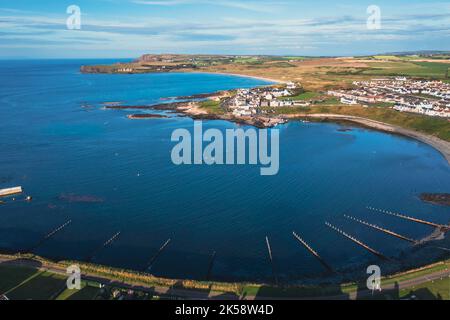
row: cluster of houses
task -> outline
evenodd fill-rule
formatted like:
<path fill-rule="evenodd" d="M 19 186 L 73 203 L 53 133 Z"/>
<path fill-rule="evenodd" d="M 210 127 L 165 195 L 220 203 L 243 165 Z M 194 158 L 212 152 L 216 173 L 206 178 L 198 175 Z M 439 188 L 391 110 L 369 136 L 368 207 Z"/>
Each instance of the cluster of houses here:
<path fill-rule="evenodd" d="M 132 68 L 121 68 L 116 71 L 119 73 L 131 73 L 135 70 Z"/>
<path fill-rule="evenodd" d="M 400 77 L 393 79 L 376 79 L 369 81 L 354 82 L 355 89 L 347 90 L 339 90 L 329 91 L 327 94 L 340 98 L 341 102 L 348 105 L 361 104 L 386 103 L 392 104 L 392 108 L 401 112 L 410 112 L 439 117 L 450 118 L 450 84 L 439 81 L 415 80 Z"/>
<path fill-rule="evenodd" d="M 233 115 L 237 117 L 246 116 L 251 116 L 266 113 L 269 108 L 287 107 L 305 105 L 305 106 L 310 104 L 308 102 L 298 101 L 293 101 L 286 98 L 297 93 L 301 87 L 297 84 L 290 82 L 284 88 L 270 87 L 247 89 L 239 89 L 235 95 L 224 102 L 223 106 L 233 113 Z"/>

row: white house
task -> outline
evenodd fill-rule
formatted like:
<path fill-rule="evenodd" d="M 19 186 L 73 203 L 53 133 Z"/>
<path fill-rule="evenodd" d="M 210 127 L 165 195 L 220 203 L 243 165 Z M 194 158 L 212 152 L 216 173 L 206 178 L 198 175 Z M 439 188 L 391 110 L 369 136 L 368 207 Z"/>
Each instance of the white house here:
<path fill-rule="evenodd" d="M 355 105 L 359 103 L 354 99 L 351 99 L 344 97 L 343 97 L 340 99 L 341 103 L 349 105 Z"/>

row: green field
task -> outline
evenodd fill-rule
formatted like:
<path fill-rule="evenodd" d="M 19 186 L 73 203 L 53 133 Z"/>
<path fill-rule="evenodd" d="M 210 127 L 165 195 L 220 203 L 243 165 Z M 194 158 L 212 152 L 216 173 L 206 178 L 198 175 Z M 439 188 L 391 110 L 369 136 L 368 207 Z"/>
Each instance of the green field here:
<path fill-rule="evenodd" d="M 402 60 L 402 57 L 391 55 L 377 55 L 372 57 L 375 59 L 378 60 Z"/>
<path fill-rule="evenodd" d="M 27 267 L 0 266 L 0 294 L 6 294 L 10 299 L 59 300 L 104 300 L 127 299 L 139 300 L 160 299 L 165 297 L 139 290 L 135 290 L 130 293 L 128 289 L 107 285 L 100 288 L 100 283 L 89 281 L 83 281 L 81 290 L 67 290 L 65 276 L 46 271 L 39 272 Z M 206 295 L 212 288 L 234 288 L 234 290 L 223 289 L 215 292 L 233 294 L 237 297 L 242 296 L 252 297 L 307 298 L 325 296 L 329 297 L 336 296 L 343 298 L 386 299 L 413 298 L 412 294 L 421 300 L 436 299 L 450 299 L 450 278 L 446 277 L 439 280 L 428 282 L 406 290 L 388 290 L 370 297 L 358 297 L 359 290 L 366 291 L 364 283 L 359 285 L 354 283 L 319 286 L 294 286 L 284 287 L 249 284 L 206 283 L 193 281 L 188 281 L 181 283 L 176 282 L 169 287 L 182 289 L 186 291 L 193 290 L 197 292 L 204 291 Z M 439 263 L 417 270 L 388 277 L 382 280 L 382 286 L 422 277 L 439 271 L 448 270 L 448 261 Z M 129 273 L 129 277 L 119 273 L 118 269 L 111 268 L 107 273 L 108 283 L 113 282 L 141 285 L 145 283 L 136 282 L 139 274 Z M 98 266 L 91 266 L 91 272 L 96 269 L 102 274 L 106 267 Z M 89 267 L 85 265 L 81 268 L 85 271 Z M 145 285 L 149 288 L 158 284 Z M 205 285 L 204 289 L 200 288 Z"/>
<path fill-rule="evenodd" d="M 368 300 L 396 300 L 400 299 L 437 300 L 450 300 L 450 280 L 448 277 L 443 279 L 427 282 L 416 287 L 405 289 L 401 289 L 385 290 L 381 292 L 374 292 L 372 296 L 358 297 L 358 290 L 367 291 L 365 284 L 355 285 L 329 286 L 317 287 L 289 288 L 284 289 L 269 287 L 248 286 L 243 289 L 243 294 L 249 296 L 272 297 L 274 296 L 282 298 L 308 298 L 326 296 L 332 297 L 333 295 L 342 299 L 348 298 L 353 293 L 357 299 Z"/>
<path fill-rule="evenodd" d="M 267 107 L 261 108 L 262 111 L 266 111 L 269 113 L 288 115 L 302 113 L 307 113 L 311 111 L 310 107 L 295 106 L 293 107 L 276 107 L 278 108 Z"/>
<path fill-rule="evenodd" d="M 207 100 L 205 101 L 200 102 L 200 108 L 205 109 L 207 112 L 215 114 L 224 114 L 225 112 L 221 107 L 221 101 Z"/>
<path fill-rule="evenodd" d="M 340 295 L 344 293 L 339 285 L 334 286 L 330 285 L 331 286 L 311 286 L 282 288 L 278 288 L 266 286 L 248 286 L 244 287 L 242 292 L 244 296 L 267 297 L 292 298 L 308 298 L 324 296 L 331 296 Z"/>
<path fill-rule="evenodd" d="M 65 288 L 66 284 L 66 279 L 59 275 L 48 272 L 41 272 L 28 279 L 23 282 L 16 287 L 6 292 L 8 297 L 13 300 L 46 300 L 53 299 Z"/>
<path fill-rule="evenodd" d="M 86 282 L 83 281 L 81 285 L 81 289 L 79 290 L 72 290 L 66 289 L 55 299 L 58 300 L 93 300 L 98 296 L 100 292 L 100 288 L 98 283 Z"/>
<path fill-rule="evenodd" d="M 281 58 L 285 60 L 299 61 L 303 61 L 308 59 L 310 58 L 299 56 L 285 56 Z"/>
<path fill-rule="evenodd" d="M 446 278 L 441 280 L 432 281 L 410 289 L 404 289 L 400 290 L 400 298 L 411 298 L 414 296 L 421 300 L 450 300 L 450 278 Z"/>
<path fill-rule="evenodd" d="M 296 101 L 305 100 L 310 100 L 320 96 L 320 94 L 316 92 L 305 92 L 294 96 L 284 97 L 280 100 L 292 100 Z"/>
<path fill-rule="evenodd" d="M 241 58 L 237 58 L 232 61 L 236 64 L 251 64 L 249 65 L 256 64 L 263 64 L 263 60 L 262 60 L 258 57 L 245 57 Z"/>
<path fill-rule="evenodd" d="M 395 103 L 378 102 L 376 103 L 368 104 L 369 107 L 379 107 L 390 108 L 395 106 Z"/>
<path fill-rule="evenodd" d="M 66 288 L 66 276 L 46 271 L 42 272 L 26 267 L 0 266 L 0 295 L 5 294 L 10 300 L 110 300 L 115 298 L 111 295 L 113 291 L 120 291 L 125 297 L 128 290 L 107 286 L 100 288 L 100 283 L 89 281 L 82 281 L 80 290 L 70 290 Z M 136 290 L 133 294 L 133 299 L 159 299 L 160 297 L 147 294 Z"/>
<path fill-rule="evenodd" d="M 421 77 L 441 79 L 445 79 L 447 75 L 447 72 L 450 66 L 450 64 L 446 63 L 434 62 L 424 62 L 396 61 L 390 61 L 386 62 L 367 63 L 372 67 L 363 71 L 362 74 L 368 75 L 381 76 L 398 76 Z"/>
<path fill-rule="evenodd" d="M 32 269 L 24 268 L 18 268 L 14 267 L 2 266 L 0 269 L 0 293 L 6 292 L 12 289 L 21 283 L 25 281 L 35 275 L 37 275 L 37 271 Z"/>
<path fill-rule="evenodd" d="M 325 101 L 316 104 L 314 105 L 321 106 L 332 105 L 334 106 L 339 105 L 343 105 L 338 98 L 334 97 L 331 97 L 324 100 Z"/>

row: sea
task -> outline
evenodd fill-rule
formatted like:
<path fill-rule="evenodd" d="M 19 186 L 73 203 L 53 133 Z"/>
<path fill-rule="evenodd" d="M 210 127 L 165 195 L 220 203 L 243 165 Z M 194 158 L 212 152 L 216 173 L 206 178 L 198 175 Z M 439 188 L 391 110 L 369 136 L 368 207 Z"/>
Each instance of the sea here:
<path fill-rule="evenodd" d="M 166 113 L 167 119 L 131 120 L 126 117 L 133 111 L 105 109 L 105 105 L 148 105 L 164 103 L 179 97 L 231 89 L 256 87 L 271 84 L 263 80 L 229 75 L 190 73 L 173 73 L 130 75 L 120 74 L 80 74 L 80 65 L 114 63 L 110 60 L 25 60 L 21 61 L 0 61 L 0 188 L 23 186 L 24 194 L 3 199 L 5 203 L 0 205 L 0 250 L 6 252 L 31 252 L 50 259 L 78 260 L 139 271 L 147 271 L 157 276 L 179 279 L 274 282 L 310 282 L 328 278 L 326 269 L 292 234 L 297 233 L 330 265 L 348 278 L 364 275 L 368 265 L 382 265 L 382 272 L 391 272 L 449 257 L 448 239 L 417 247 L 344 217 L 351 216 L 415 239 L 426 238 L 434 229 L 371 209 L 367 207 L 395 212 L 446 225 L 450 220 L 450 210 L 446 207 L 423 202 L 420 198 L 421 193 L 450 193 L 450 166 L 438 151 L 420 141 L 347 124 L 293 121 L 276 127 L 280 133 L 280 170 L 276 176 L 261 176 L 260 167 L 252 165 L 175 165 L 171 160 L 171 134 L 178 128 L 193 130 L 194 119 L 173 113 Z M 326 221 L 392 259 L 387 263 L 327 226 Z M 211 128 L 224 130 L 251 127 L 220 120 L 203 121 L 204 130 Z M 50 237 L 45 236 L 68 221 L 72 222 Z M 269 241 L 273 260 L 269 259 L 266 237 Z M 120 232 L 112 243 L 107 241 Z"/>

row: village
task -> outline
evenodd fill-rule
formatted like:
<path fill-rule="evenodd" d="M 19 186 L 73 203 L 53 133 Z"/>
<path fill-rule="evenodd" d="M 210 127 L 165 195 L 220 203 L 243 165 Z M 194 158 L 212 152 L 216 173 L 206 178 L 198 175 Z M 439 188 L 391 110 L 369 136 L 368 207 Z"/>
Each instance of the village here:
<path fill-rule="evenodd" d="M 239 89 L 235 95 L 225 100 L 222 105 L 226 109 L 230 111 L 234 116 L 239 117 L 263 115 L 269 112 L 270 108 L 300 106 L 308 106 L 310 102 L 300 101 L 294 101 L 288 98 L 300 92 L 302 89 L 300 85 L 292 82 L 288 82 L 285 87 L 268 87 L 249 89 Z"/>
<path fill-rule="evenodd" d="M 450 118 L 450 84 L 439 81 L 415 80 L 402 77 L 398 77 L 394 79 L 375 79 L 368 81 L 356 81 L 352 83 L 356 88 L 349 90 L 334 90 L 328 91 L 328 95 L 340 98 L 340 102 L 344 104 L 351 105 L 361 104 L 365 106 L 369 104 L 384 103 L 388 104 L 395 110 L 402 112 L 408 112 L 426 115 L 436 117 Z"/>
<path fill-rule="evenodd" d="M 365 107 L 376 104 L 383 104 L 397 111 L 415 113 L 433 117 L 450 118 L 450 84 L 439 81 L 415 80 L 404 77 L 395 77 L 397 78 L 375 79 L 368 81 L 353 81 L 354 89 L 338 90 L 331 90 L 327 92 L 328 95 L 339 98 L 341 103 L 347 105 L 361 105 Z M 302 92 L 302 86 L 297 83 L 289 82 L 285 86 L 265 87 L 250 89 L 238 89 L 236 94 L 224 101 L 221 105 L 236 117 L 253 117 L 268 114 L 275 108 L 290 107 L 309 107 L 312 102 L 307 100 L 299 100 L 290 98 Z"/>

